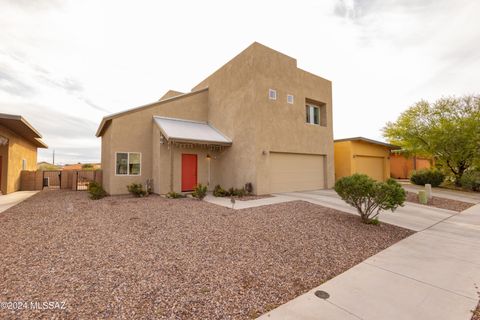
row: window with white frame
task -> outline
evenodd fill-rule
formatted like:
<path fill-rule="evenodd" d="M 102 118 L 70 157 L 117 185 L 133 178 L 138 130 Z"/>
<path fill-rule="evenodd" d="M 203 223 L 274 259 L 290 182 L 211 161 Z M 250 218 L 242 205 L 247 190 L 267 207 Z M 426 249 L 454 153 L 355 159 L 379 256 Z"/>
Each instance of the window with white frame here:
<path fill-rule="evenodd" d="M 141 175 L 141 153 L 135 152 L 116 152 L 116 167 L 115 171 L 116 175 Z"/>
<path fill-rule="evenodd" d="M 26 170 L 27 168 L 27 160 L 26 159 L 22 159 L 22 170 Z"/>
<path fill-rule="evenodd" d="M 318 125 L 320 124 L 320 112 L 319 107 L 311 104 L 306 104 L 306 123 Z"/>
<path fill-rule="evenodd" d="M 272 100 L 276 100 L 277 98 L 277 91 L 273 89 L 269 89 L 269 99 Z"/>
<path fill-rule="evenodd" d="M 287 97 L 287 103 L 289 104 L 293 104 L 294 102 L 294 96 L 290 94 L 288 94 Z"/>

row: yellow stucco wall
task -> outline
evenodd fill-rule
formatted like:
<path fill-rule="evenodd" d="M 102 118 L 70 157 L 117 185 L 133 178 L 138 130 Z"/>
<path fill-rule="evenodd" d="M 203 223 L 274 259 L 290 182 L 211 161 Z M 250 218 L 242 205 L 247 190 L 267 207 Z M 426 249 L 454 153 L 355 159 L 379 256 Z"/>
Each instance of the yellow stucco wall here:
<path fill-rule="evenodd" d="M 355 173 L 368 173 L 366 172 L 359 172 L 358 163 L 361 159 L 370 158 L 380 159 L 377 162 L 381 163 L 381 167 L 372 166 L 367 169 L 369 171 L 377 174 L 383 176 L 383 180 L 390 178 L 390 150 L 388 147 L 363 141 L 354 140 L 350 141 L 340 141 L 334 143 L 335 155 L 335 179 L 337 180 L 342 177 L 351 175 Z"/>
<path fill-rule="evenodd" d="M 348 176 L 352 174 L 352 150 L 351 141 L 343 141 L 341 142 L 335 142 L 334 145 L 335 172 L 335 181 L 343 177 Z"/>
<path fill-rule="evenodd" d="M 4 194 L 20 190 L 20 177 L 22 169 L 22 159 L 26 159 L 26 170 L 36 170 L 37 166 L 37 148 L 31 144 L 25 139 L 8 129 L 0 125 L 0 134 L 9 140 L 8 145 L 0 148 L 0 154 L 2 157 L 2 173 L 1 192 Z"/>

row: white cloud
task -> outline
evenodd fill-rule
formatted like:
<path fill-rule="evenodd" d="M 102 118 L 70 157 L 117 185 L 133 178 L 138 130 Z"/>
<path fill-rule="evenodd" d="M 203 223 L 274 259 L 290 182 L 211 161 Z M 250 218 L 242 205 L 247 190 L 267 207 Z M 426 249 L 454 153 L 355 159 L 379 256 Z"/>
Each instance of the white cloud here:
<path fill-rule="evenodd" d="M 466 0 L 382 1 L 377 0 L 301 1 L 222 1 L 218 0 L 196 1 L 51 1 L 0 1 L 0 112 L 21 113 L 44 134 L 45 141 L 57 151 L 57 159 L 64 162 L 98 159 L 100 142 L 93 134 L 103 115 L 157 100 L 168 89 L 187 91 L 254 41 L 260 42 L 296 58 L 300 67 L 333 81 L 334 97 L 334 129 L 336 138 L 361 135 L 381 140 L 380 130 L 386 121 L 395 119 L 402 110 L 421 98 L 435 99 L 443 95 L 477 93 L 480 80 L 480 20 L 475 16 L 480 10 L 480 3 Z M 49 151 L 41 153 L 40 160 L 51 156 Z"/>

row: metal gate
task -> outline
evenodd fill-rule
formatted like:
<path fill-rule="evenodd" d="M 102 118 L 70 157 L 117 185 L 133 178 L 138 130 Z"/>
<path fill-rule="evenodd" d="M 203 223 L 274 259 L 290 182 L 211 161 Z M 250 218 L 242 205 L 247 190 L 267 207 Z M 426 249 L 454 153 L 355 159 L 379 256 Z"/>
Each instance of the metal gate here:
<path fill-rule="evenodd" d="M 77 178 L 76 189 L 77 191 L 86 190 L 88 189 L 88 184 L 96 180 L 96 170 L 84 170 L 80 171 L 76 171 Z"/>
<path fill-rule="evenodd" d="M 43 180 L 42 190 L 43 188 L 60 189 L 61 187 L 61 176 L 62 172 L 57 170 L 55 171 L 43 171 L 43 177 L 42 182 Z"/>

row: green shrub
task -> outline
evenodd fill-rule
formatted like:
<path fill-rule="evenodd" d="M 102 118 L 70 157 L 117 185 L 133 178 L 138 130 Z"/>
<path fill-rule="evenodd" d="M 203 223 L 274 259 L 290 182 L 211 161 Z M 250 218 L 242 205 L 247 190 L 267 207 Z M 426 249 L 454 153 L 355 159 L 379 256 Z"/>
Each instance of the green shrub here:
<path fill-rule="evenodd" d="M 180 193 L 174 192 L 173 191 L 166 194 L 167 199 L 168 198 L 173 199 L 181 198 L 185 198 L 186 196 Z"/>
<path fill-rule="evenodd" d="M 237 196 L 241 198 L 245 196 L 246 193 L 244 188 L 237 189 L 235 188 L 233 192 L 233 196 Z"/>
<path fill-rule="evenodd" d="M 219 185 L 215 186 L 215 187 L 213 191 L 213 195 L 217 197 L 231 197 L 233 196 L 242 197 L 248 194 L 245 188 L 241 188 L 237 189 L 232 187 L 227 190 L 225 190 Z"/>
<path fill-rule="evenodd" d="M 213 191 L 213 195 L 216 197 L 224 197 L 228 195 L 228 191 L 224 190 L 220 185 L 216 185 Z"/>
<path fill-rule="evenodd" d="M 132 183 L 129 185 L 127 185 L 127 189 L 129 192 L 130 193 L 136 197 L 143 197 L 148 195 L 148 192 L 143 188 L 142 184 Z"/>
<path fill-rule="evenodd" d="M 479 192 L 480 190 L 480 170 L 470 170 L 472 171 L 468 171 L 463 174 L 461 179 L 460 180 L 461 186 L 470 190 Z"/>
<path fill-rule="evenodd" d="M 378 224 L 377 218 L 381 210 L 389 210 L 394 211 L 404 203 L 406 196 L 405 192 L 401 185 L 391 178 L 385 182 L 378 182 L 363 174 L 354 174 L 354 175 L 342 178 L 337 181 L 335 185 L 335 190 L 344 201 L 356 208 L 361 217 L 362 221 L 369 224 Z"/>
<path fill-rule="evenodd" d="M 192 194 L 192 196 L 200 200 L 204 199 L 207 193 L 207 187 L 206 185 L 198 184 L 195 188 Z"/>
<path fill-rule="evenodd" d="M 107 194 L 105 190 L 103 188 L 98 182 L 93 181 L 88 184 L 87 190 L 89 194 L 89 197 L 93 200 L 97 200 L 102 198 L 106 196 Z"/>
<path fill-rule="evenodd" d="M 432 187 L 437 187 L 445 180 L 445 176 L 441 171 L 433 169 L 433 170 L 428 169 L 425 169 L 414 172 L 411 177 L 410 180 L 413 184 L 420 185 L 431 184 Z"/>

